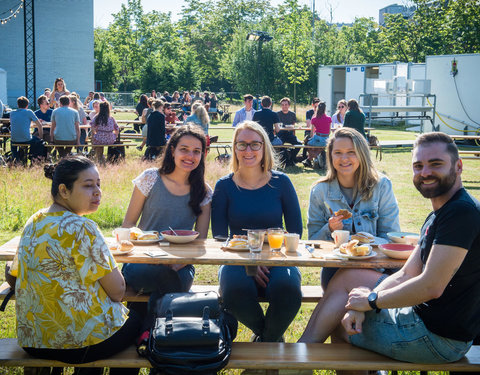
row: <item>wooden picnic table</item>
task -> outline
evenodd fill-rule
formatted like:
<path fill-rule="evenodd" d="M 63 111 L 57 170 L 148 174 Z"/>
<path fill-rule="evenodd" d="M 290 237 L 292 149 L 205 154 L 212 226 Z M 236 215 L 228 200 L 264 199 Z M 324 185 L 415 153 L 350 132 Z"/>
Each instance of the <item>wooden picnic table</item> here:
<path fill-rule="evenodd" d="M 223 242 L 212 239 L 199 239 L 186 244 L 170 244 L 166 246 L 161 244 L 143 245 L 135 246 L 133 252 L 127 255 L 116 255 L 115 259 L 120 263 L 176 264 L 232 265 L 294 266 L 317 267 L 364 268 L 400 268 L 405 261 L 388 258 L 375 247 L 377 255 L 372 258 L 361 260 L 352 260 L 333 258 L 334 242 L 324 241 L 302 241 L 295 255 L 286 254 L 284 248 L 278 253 L 270 252 L 268 244 L 264 245 L 262 252 L 258 255 L 252 255 L 247 251 L 239 251 L 223 250 Z M 0 246 L 0 261 L 12 260 L 17 249 L 20 237 L 18 236 Z M 315 259 L 305 248 L 304 242 L 317 244 L 321 247 L 315 249 Z M 163 255 L 153 257 L 145 254 L 149 252 Z M 114 242 L 114 238 L 106 238 L 107 242 Z"/>

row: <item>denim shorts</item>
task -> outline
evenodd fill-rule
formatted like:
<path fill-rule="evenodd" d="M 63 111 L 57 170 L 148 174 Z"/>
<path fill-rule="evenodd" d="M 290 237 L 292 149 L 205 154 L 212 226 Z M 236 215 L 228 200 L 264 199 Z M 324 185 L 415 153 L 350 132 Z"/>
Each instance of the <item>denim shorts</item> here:
<path fill-rule="evenodd" d="M 327 136 L 323 137 L 316 134 L 308 141 L 307 145 L 312 146 L 325 147 L 327 143 L 329 137 Z"/>
<path fill-rule="evenodd" d="M 445 338 L 435 334 L 428 330 L 420 317 L 414 312 L 412 307 L 383 309 L 378 313 L 373 310 L 365 313 L 365 320 L 362 326 L 362 333 L 350 336 L 350 342 L 354 345 L 377 352 L 397 360 L 415 363 L 445 363 L 459 360 L 466 354 L 472 344 L 472 341 L 466 342 Z"/>

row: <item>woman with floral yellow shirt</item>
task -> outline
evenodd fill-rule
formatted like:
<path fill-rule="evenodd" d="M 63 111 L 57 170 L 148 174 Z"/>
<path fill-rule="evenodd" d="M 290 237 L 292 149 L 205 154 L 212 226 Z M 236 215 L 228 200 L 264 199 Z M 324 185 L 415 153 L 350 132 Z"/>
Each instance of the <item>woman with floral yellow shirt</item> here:
<path fill-rule="evenodd" d="M 63 158 L 56 166 L 45 166 L 45 175 L 52 179 L 53 204 L 48 208 L 35 213 L 28 221 L 23 232 L 17 253 L 18 267 L 16 286 L 16 307 L 18 344 L 28 353 L 35 357 L 59 360 L 69 363 L 85 363 L 108 357 L 124 349 L 133 343 L 140 330 L 142 322 L 140 317 L 128 313 L 128 309 L 120 302 L 125 292 L 125 281 L 99 229 L 93 221 L 82 216 L 96 211 L 100 205 L 101 194 L 99 173 L 93 162 L 81 156 Z M 90 369 L 89 375 L 103 369 Z M 109 374 L 114 374 L 116 370 L 112 369 Z"/>

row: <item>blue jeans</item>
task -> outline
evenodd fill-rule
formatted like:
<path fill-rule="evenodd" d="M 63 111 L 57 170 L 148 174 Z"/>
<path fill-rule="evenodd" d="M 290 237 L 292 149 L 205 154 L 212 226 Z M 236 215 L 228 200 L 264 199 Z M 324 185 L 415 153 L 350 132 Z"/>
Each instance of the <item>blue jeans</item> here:
<path fill-rule="evenodd" d="M 397 360 L 416 363 L 444 363 L 456 361 L 462 358 L 472 345 L 472 341 L 466 342 L 445 338 L 435 334 L 428 330 L 420 317 L 414 312 L 412 307 L 383 309 L 378 313 L 372 310 L 365 313 L 365 320 L 362 326 L 362 333 L 350 336 L 350 342 L 354 345 L 377 352 Z"/>
<path fill-rule="evenodd" d="M 130 264 L 128 263 L 123 266 L 122 270 L 126 283 L 139 293 L 150 293 L 149 306 L 150 313 L 155 309 L 157 301 L 166 293 L 173 292 L 188 292 L 192 285 L 195 273 L 195 269 L 193 265 L 187 265 L 178 271 L 174 271 L 169 267 L 165 265 L 155 264 Z"/>
<path fill-rule="evenodd" d="M 226 308 L 241 322 L 259 336 L 261 341 L 274 342 L 281 340 L 282 336 L 296 315 L 301 305 L 301 275 L 297 267 L 270 267 L 269 281 L 266 288 L 260 287 L 251 276 L 247 276 L 245 266 L 232 266 L 224 265 L 219 268 L 219 277 L 220 289 Z M 265 315 L 261 306 L 257 300 L 258 296 L 265 297 L 270 303 Z"/>

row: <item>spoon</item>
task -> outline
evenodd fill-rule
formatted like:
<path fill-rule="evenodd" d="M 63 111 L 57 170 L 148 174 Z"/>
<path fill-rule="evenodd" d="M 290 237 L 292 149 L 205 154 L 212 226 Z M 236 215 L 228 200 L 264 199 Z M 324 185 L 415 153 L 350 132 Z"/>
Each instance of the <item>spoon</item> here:
<path fill-rule="evenodd" d="M 173 228 L 169 226 L 169 228 L 174 235 L 177 236 L 179 235 L 172 229 Z"/>

